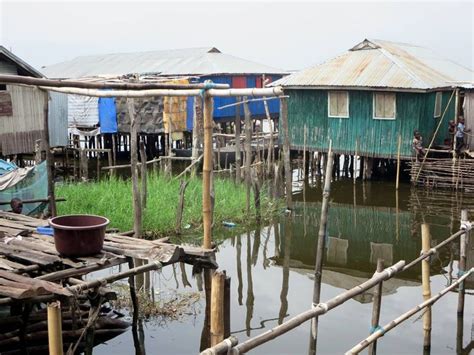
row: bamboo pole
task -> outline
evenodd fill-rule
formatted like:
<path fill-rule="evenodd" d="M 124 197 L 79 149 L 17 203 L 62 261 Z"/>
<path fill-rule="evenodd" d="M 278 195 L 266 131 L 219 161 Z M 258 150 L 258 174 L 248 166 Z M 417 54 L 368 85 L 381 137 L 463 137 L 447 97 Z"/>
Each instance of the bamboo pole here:
<path fill-rule="evenodd" d="M 273 132 L 274 134 L 273 125 L 273 121 L 272 121 L 267 101 L 264 101 L 264 107 L 270 132 L 270 136 L 268 149 L 267 158 L 267 174 L 270 176 L 274 175 L 271 172 L 273 166 L 274 146 L 274 141 Z"/>
<path fill-rule="evenodd" d="M 417 174 L 415 180 L 415 184 L 418 180 L 418 178 L 422 169 L 429 152 L 435 139 L 442 122 L 451 102 L 453 97 L 455 93 L 455 89 L 450 97 L 450 98 L 447 104 L 438 124 L 431 140 L 427 150 L 424 156 Z"/>
<path fill-rule="evenodd" d="M 432 326 L 431 307 L 428 307 L 423 316 L 423 325 L 424 337 L 423 346 L 425 352 L 429 352 L 431 345 L 431 330 Z M 429 258 L 422 260 L 422 279 L 423 297 L 425 301 L 429 300 L 431 298 L 430 275 L 430 267 Z M 430 233 L 429 224 L 423 223 L 421 227 L 422 247 L 422 254 L 427 253 L 431 247 L 431 237 Z"/>
<path fill-rule="evenodd" d="M 397 157 L 397 161 L 396 180 L 396 190 L 400 189 L 399 188 L 400 170 L 400 160 L 401 142 L 401 136 L 399 133 L 398 138 L 398 142 Z"/>
<path fill-rule="evenodd" d="M 202 109 L 202 97 L 194 97 L 193 115 L 193 119 L 192 142 L 192 154 L 193 162 L 192 167 L 194 163 L 198 159 L 200 144 L 200 131 L 203 126 Z M 195 175 L 196 169 L 193 168 L 192 175 Z"/>
<path fill-rule="evenodd" d="M 54 156 L 51 152 L 49 132 L 49 93 L 44 91 L 43 122 L 43 141 L 46 157 L 46 162 L 48 195 L 49 203 L 48 207 L 50 215 L 54 217 L 57 213 L 55 196 L 54 175 Z"/>
<path fill-rule="evenodd" d="M 36 78 L 23 76 L 0 74 L 0 83 L 5 83 L 29 85 L 35 86 L 56 87 L 72 87 L 79 88 L 102 89 L 124 89 L 129 90 L 162 89 L 187 89 L 220 88 L 225 89 L 229 88 L 229 84 L 221 84 L 213 83 L 211 84 L 203 83 L 180 84 L 161 82 L 143 82 L 138 83 L 126 82 L 112 82 L 104 80 L 96 81 L 91 81 L 67 79 L 56 79 Z M 165 78 L 160 78 L 160 80 L 168 80 Z"/>
<path fill-rule="evenodd" d="M 213 100 L 206 90 L 204 96 L 203 112 L 204 122 L 204 142 L 203 183 L 202 196 L 203 226 L 204 233 L 203 242 L 203 247 L 207 249 L 212 249 L 212 217 L 211 194 L 211 178 L 213 162 L 212 146 L 213 112 Z"/>
<path fill-rule="evenodd" d="M 133 206 L 134 212 L 134 235 L 137 239 L 142 237 L 142 208 L 141 203 L 140 188 L 138 182 L 138 166 L 137 168 L 138 152 L 137 142 L 138 134 L 138 124 L 135 109 L 135 104 L 133 98 L 128 98 L 127 101 L 128 110 L 130 118 L 130 128 L 131 132 L 130 137 L 131 170 L 132 184 Z"/>
<path fill-rule="evenodd" d="M 306 164 L 306 153 L 307 135 L 307 127 L 305 123 L 303 129 L 304 133 L 303 142 L 303 178 L 305 182 L 307 177 Z M 305 186 L 305 185 L 306 184 L 302 185 Z"/>
<path fill-rule="evenodd" d="M 332 141 L 330 140 L 329 145 L 328 158 L 326 166 L 325 175 L 324 187 L 323 191 L 321 213 L 317 245 L 316 258 L 314 276 L 313 299 L 313 306 L 315 307 L 320 301 L 321 287 L 323 262 L 324 256 L 326 235 L 328 218 L 329 202 L 331 183 L 332 171 L 334 159 L 334 155 L 332 152 Z M 317 343 L 318 321 L 318 316 L 312 319 L 311 326 L 310 349 L 314 349 L 316 353 Z"/>
<path fill-rule="evenodd" d="M 357 174 L 357 163 L 358 145 L 358 139 L 356 139 L 355 152 L 354 156 L 353 173 L 353 182 L 354 186 L 356 184 Z"/>
<path fill-rule="evenodd" d="M 297 327 L 311 318 L 324 314 L 336 307 L 344 303 L 348 300 L 366 291 L 374 286 L 381 281 L 386 280 L 402 270 L 402 269 L 406 261 L 400 261 L 388 268 L 387 268 L 381 273 L 375 274 L 372 278 L 357 286 L 340 294 L 324 303 L 321 303 L 304 312 L 299 314 L 283 323 L 267 331 L 236 346 L 232 349 L 231 354 L 241 354 L 249 351 L 260 345 L 265 343 Z"/>
<path fill-rule="evenodd" d="M 211 346 L 214 346 L 221 342 L 224 338 L 224 295 L 225 277 L 225 273 L 221 272 L 215 272 L 212 277 L 211 292 Z"/>
<path fill-rule="evenodd" d="M 56 302 L 49 303 L 47 307 L 48 338 L 49 350 L 49 355 L 63 355 L 62 327 L 61 312 L 61 306 L 59 301 L 54 301 Z"/>
<path fill-rule="evenodd" d="M 373 305 L 372 312 L 371 329 L 371 333 L 376 330 L 379 326 L 381 306 L 382 296 L 382 292 L 383 282 L 381 282 L 375 286 L 374 291 Z M 384 265 L 384 259 L 377 259 L 377 267 L 376 272 L 379 273 L 383 271 Z M 377 344 L 375 340 L 369 347 L 369 352 L 368 350 L 369 355 L 373 355 L 377 353 L 376 346 Z"/>
<path fill-rule="evenodd" d="M 240 105 L 235 108 L 235 123 L 234 121 L 235 129 L 235 158 L 236 174 L 236 178 L 235 180 L 238 185 L 241 181 L 241 144 L 240 140 L 241 128 Z M 236 102 L 240 101 L 240 97 L 236 97 Z"/>
<path fill-rule="evenodd" d="M 409 318 L 423 309 L 433 304 L 446 294 L 455 288 L 469 276 L 474 272 L 474 268 L 472 268 L 460 278 L 449 286 L 434 296 L 406 312 L 377 330 L 375 332 L 345 353 L 347 355 L 357 354 L 367 347 L 370 343 L 376 340 L 384 335 L 389 331 L 397 326 Z"/>
<path fill-rule="evenodd" d="M 116 97 L 139 98 L 159 96 L 179 96 L 179 97 L 199 96 L 203 93 L 201 89 L 153 89 L 137 91 L 129 90 L 109 90 L 85 89 L 70 87 L 64 87 L 60 88 L 40 86 L 40 89 L 68 94 L 74 94 L 95 97 Z M 281 96 L 283 92 L 282 87 L 275 87 L 271 88 L 259 88 L 237 89 L 210 89 L 206 90 L 207 95 L 211 97 L 222 97 L 245 96 Z"/>
<path fill-rule="evenodd" d="M 283 152 L 284 160 L 286 195 L 286 200 L 287 208 L 290 209 L 292 208 L 292 174 L 290 158 L 290 143 L 289 138 L 288 115 L 288 102 L 286 98 L 282 98 L 280 102 L 280 117 L 281 127 L 283 134 Z"/>
<path fill-rule="evenodd" d="M 141 205 L 142 209 L 145 209 L 147 205 L 147 164 L 145 163 L 147 158 L 145 148 L 145 146 L 142 138 L 140 142 L 140 158 L 142 163 L 140 167 L 141 169 Z"/>
<path fill-rule="evenodd" d="M 250 212 L 250 195 L 251 183 L 250 168 L 252 155 L 251 150 L 251 139 L 252 127 L 250 110 L 247 102 L 244 105 L 245 129 L 245 134 L 246 136 L 244 145 L 245 153 L 245 172 L 246 194 L 246 210 L 248 215 Z"/>
<path fill-rule="evenodd" d="M 263 101 L 264 105 L 267 106 L 268 106 L 267 101 L 274 99 L 278 99 L 284 97 L 288 98 L 289 96 L 287 95 L 283 95 L 285 96 L 271 97 L 266 97 L 254 99 L 248 99 L 244 101 L 237 102 L 221 106 L 216 109 L 223 109 L 241 105 L 244 103 L 256 102 Z"/>
<path fill-rule="evenodd" d="M 201 352 L 200 355 L 210 355 L 223 354 L 227 354 L 232 348 L 238 344 L 238 339 L 234 336 L 230 336 L 219 343 Z"/>

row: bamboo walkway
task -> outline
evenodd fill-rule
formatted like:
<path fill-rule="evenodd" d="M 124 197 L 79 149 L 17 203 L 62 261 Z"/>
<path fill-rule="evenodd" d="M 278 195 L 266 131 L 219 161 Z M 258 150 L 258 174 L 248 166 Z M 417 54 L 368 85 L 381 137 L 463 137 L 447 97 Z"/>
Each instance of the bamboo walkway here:
<path fill-rule="evenodd" d="M 7 212 L 0 211 L 0 305 L 7 304 L 17 301 L 39 301 L 52 300 L 58 298 L 71 297 L 80 292 L 101 287 L 118 280 L 178 262 L 197 263 L 209 267 L 215 268 L 214 250 L 170 244 L 163 239 L 154 241 L 134 238 L 117 234 L 106 234 L 103 249 L 100 254 L 90 257 L 65 258 L 59 255 L 54 246 L 54 237 L 37 233 L 37 227 L 48 225 L 47 221 Z M 103 270 L 128 262 L 129 269 L 109 276 L 97 279 L 88 278 L 87 282 L 79 279 L 83 276 L 99 270 Z M 133 261 L 138 259 L 144 261 L 142 266 L 135 267 Z"/>

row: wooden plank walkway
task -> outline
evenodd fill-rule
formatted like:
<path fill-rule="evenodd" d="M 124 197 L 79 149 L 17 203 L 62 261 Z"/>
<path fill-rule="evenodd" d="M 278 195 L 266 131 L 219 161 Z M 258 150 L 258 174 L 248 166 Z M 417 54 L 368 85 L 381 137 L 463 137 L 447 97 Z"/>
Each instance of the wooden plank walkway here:
<path fill-rule="evenodd" d="M 47 221 L 21 215 L 0 211 L 0 304 L 5 304 L 15 300 L 23 300 L 41 296 L 48 295 L 54 298 L 72 296 L 75 290 L 82 290 L 97 287 L 88 277 L 88 286 L 78 288 L 77 279 L 92 272 L 106 269 L 120 264 L 127 263 L 133 267 L 133 259 L 140 259 L 159 267 L 179 262 L 207 264 L 211 267 L 215 267 L 214 251 L 190 246 L 183 246 L 167 243 L 165 239 L 155 240 L 138 239 L 118 234 L 106 234 L 102 253 L 89 257 L 66 258 L 58 254 L 55 247 L 53 237 L 37 233 L 36 227 L 49 225 Z M 101 279 L 102 284 L 115 281 Z M 136 273 L 148 271 L 141 267 Z M 71 278 L 77 281 L 72 287 Z"/>

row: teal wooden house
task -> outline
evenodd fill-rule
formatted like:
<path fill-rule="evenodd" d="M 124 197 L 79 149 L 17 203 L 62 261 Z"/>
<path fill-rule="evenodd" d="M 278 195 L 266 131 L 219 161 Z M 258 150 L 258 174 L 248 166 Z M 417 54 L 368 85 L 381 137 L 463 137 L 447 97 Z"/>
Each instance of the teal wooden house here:
<path fill-rule="evenodd" d="M 435 138 L 435 144 L 442 144 L 447 137 L 448 120 L 455 119 L 455 97 L 453 93 L 457 82 L 472 80 L 474 74 L 471 70 L 446 59 L 441 58 L 428 49 L 413 45 L 366 39 L 346 52 L 323 63 L 288 76 L 276 81 L 271 85 L 282 85 L 288 97 L 288 120 L 291 149 L 303 149 L 306 134 L 306 146 L 308 150 L 323 152 L 328 150 L 330 139 L 334 153 L 381 158 L 396 158 L 397 154 L 399 135 L 401 139 L 401 159 L 408 159 L 413 155 L 411 144 L 414 130 L 420 131 L 426 146 L 433 136 L 439 121 L 443 117 L 439 131 Z"/>

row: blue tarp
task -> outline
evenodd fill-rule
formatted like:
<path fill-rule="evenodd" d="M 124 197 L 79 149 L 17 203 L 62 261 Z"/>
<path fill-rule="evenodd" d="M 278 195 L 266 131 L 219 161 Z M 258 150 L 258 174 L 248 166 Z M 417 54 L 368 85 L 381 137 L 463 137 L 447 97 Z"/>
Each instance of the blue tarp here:
<path fill-rule="evenodd" d="M 17 168 L 17 166 L 13 163 L 8 162 L 4 160 L 0 159 L 0 175 L 2 175 Z"/>
<path fill-rule="evenodd" d="M 99 98 L 98 104 L 99 116 L 99 120 L 101 133 L 116 133 L 118 129 L 117 124 L 117 116 L 115 102 L 115 98 Z"/>

